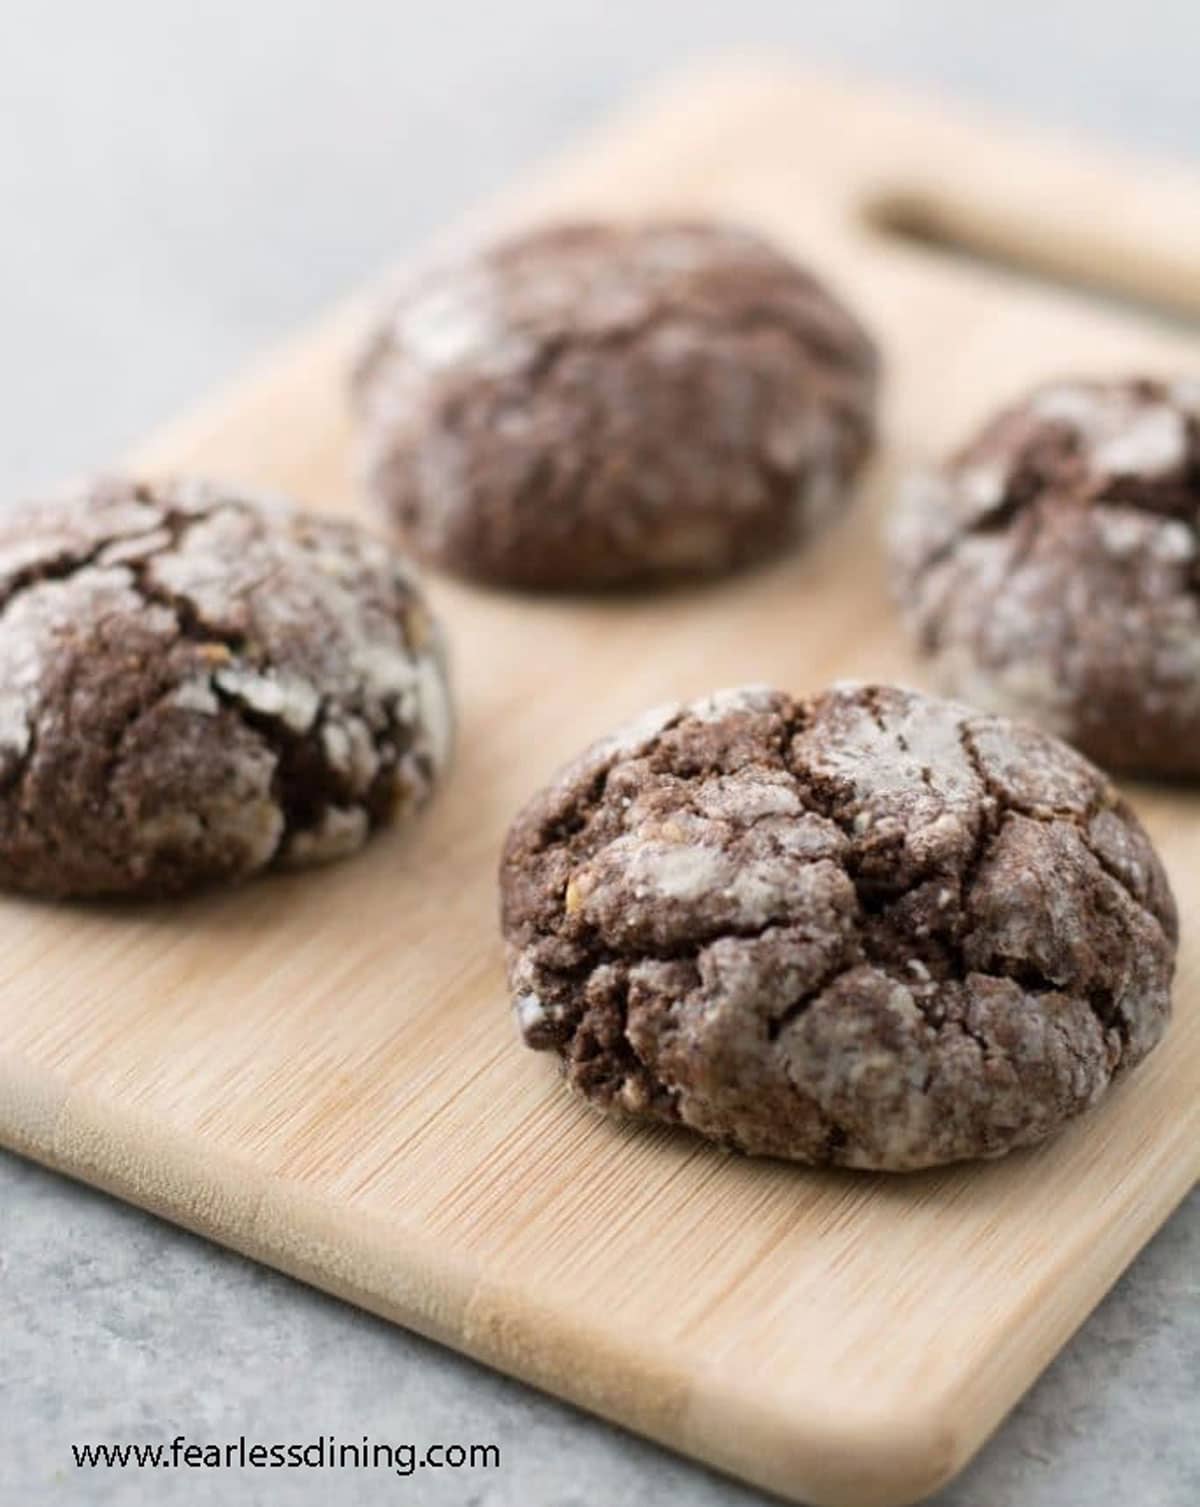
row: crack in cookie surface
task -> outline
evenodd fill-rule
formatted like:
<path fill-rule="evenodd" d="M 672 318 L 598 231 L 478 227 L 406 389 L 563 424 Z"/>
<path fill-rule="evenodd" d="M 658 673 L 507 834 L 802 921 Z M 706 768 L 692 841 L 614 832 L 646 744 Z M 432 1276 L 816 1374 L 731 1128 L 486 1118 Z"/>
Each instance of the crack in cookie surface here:
<path fill-rule="evenodd" d="M 562 1054 L 569 1082 L 603 1108 L 680 1121 L 724 1144 L 806 1160 L 901 1168 L 1000 1152 L 1040 1139 L 1091 1102 L 1155 1043 L 1166 1021 L 1177 931 L 1173 903 L 1160 865 L 1136 819 L 1095 768 L 1038 731 L 889 687 L 841 687 L 803 704 L 759 687 L 673 710 L 585 755 L 518 817 L 506 843 L 501 879 L 511 987 L 526 1041 Z M 575 1046 L 586 1040 L 586 1072 Z"/>

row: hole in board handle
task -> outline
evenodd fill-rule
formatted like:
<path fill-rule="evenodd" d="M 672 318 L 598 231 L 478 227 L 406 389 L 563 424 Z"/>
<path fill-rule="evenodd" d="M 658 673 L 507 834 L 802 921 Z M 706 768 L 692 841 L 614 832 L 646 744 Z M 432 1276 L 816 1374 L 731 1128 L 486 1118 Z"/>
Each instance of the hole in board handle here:
<path fill-rule="evenodd" d="M 1152 252 L 1135 268 L 1127 257 L 1114 259 L 1110 266 L 1092 249 L 1084 251 L 1081 241 L 1051 234 L 1031 239 L 1019 223 L 974 213 L 920 192 L 888 191 L 869 200 L 861 207 L 861 218 L 873 232 L 896 238 L 940 257 L 1002 273 L 1008 277 L 1085 297 L 1112 310 L 1174 327 L 1200 328 L 1200 250 L 1196 250 L 1195 291 L 1178 287 L 1178 273 L 1157 271 Z"/>

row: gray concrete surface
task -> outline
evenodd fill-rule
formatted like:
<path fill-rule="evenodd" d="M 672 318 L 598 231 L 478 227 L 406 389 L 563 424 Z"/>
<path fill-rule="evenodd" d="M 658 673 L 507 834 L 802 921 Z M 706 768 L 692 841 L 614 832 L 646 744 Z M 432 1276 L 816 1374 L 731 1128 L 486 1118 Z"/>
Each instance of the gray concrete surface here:
<path fill-rule="evenodd" d="M 1017 114 L 1175 155 L 1200 157 L 1200 13 L 1193 0 L 1048 0 L 992 6 L 977 0 L 848 0 L 830 6 L 783 0 L 512 0 L 506 5 L 310 0 L 6 0 L 0 14 L 0 495 L 11 496 L 108 457 L 453 214 L 601 115 L 618 97 L 684 57 L 733 45 L 775 46 L 980 100 Z M 475 1504 L 479 1507 L 579 1507 L 625 1502 L 730 1507 L 762 1498 L 434 1347 L 10 1156 L 0 1156 L 0 1505 L 85 1504 Z M 940 1498 L 943 1507 L 1193 1506 L 1200 1498 L 1200 1200 L 1193 1198 L 1157 1238 L 964 1476 Z M 367 1472 L 76 1471 L 67 1442 L 173 1438 L 305 1442 L 322 1433 L 417 1443 L 478 1442 L 500 1445 L 501 1469 L 396 1476 Z"/>

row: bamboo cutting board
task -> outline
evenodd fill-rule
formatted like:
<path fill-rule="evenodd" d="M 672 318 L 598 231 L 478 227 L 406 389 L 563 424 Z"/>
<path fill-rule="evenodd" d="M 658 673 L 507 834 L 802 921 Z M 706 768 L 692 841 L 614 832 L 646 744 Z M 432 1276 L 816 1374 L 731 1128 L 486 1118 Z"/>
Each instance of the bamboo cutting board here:
<path fill-rule="evenodd" d="M 691 76 L 575 153 L 488 218 L 517 219 L 545 211 L 710 211 L 757 225 L 827 270 L 880 336 L 889 364 L 884 457 L 854 516 L 812 548 L 733 581 L 657 596 L 549 601 L 435 583 L 456 652 L 462 735 L 454 775 L 424 821 L 339 867 L 161 908 L 59 907 L 6 898 L 0 905 L 0 1138 L 10 1146 L 777 1492 L 826 1504 L 902 1504 L 936 1488 L 963 1464 L 1193 1183 L 1200 1165 L 1199 797 L 1145 788 L 1132 793 L 1170 865 L 1185 924 L 1176 1020 L 1163 1047 L 1093 1115 L 1050 1146 L 994 1164 L 900 1178 L 819 1172 L 722 1156 L 680 1132 L 613 1127 L 566 1096 L 548 1059 L 517 1049 L 506 1006 L 495 922 L 494 873 L 501 834 L 515 808 L 568 754 L 649 703 L 754 679 L 804 691 L 843 676 L 920 680 L 884 599 L 877 518 L 897 470 L 941 447 L 1022 384 L 1054 373 L 1196 368 L 1200 335 L 920 243 L 942 237 L 1049 275 L 1139 295 L 1200 315 L 1200 182 L 1179 172 L 1102 161 L 888 98 L 745 63 Z M 320 506 L 351 508 L 342 374 L 363 316 L 360 299 L 138 455 L 145 468 L 195 468 L 283 487 Z"/>

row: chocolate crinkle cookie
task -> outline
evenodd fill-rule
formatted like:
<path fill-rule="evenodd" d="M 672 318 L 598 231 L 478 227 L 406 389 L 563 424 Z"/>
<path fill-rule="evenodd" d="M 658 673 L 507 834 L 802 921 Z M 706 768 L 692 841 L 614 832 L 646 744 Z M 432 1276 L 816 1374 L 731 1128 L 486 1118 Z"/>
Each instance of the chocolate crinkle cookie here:
<path fill-rule="evenodd" d="M 354 379 L 368 485 L 419 557 L 471 578 L 523 587 L 582 588 L 730 569 L 809 531 L 839 506 L 871 443 L 877 365 L 873 347 L 854 318 L 808 273 L 752 233 L 708 223 L 662 223 L 632 227 L 589 223 L 539 228 L 418 274 L 397 297 L 361 357 Z"/>
<path fill-rule="evenodd" d="M 441 640 L 408 568 L 382 542 L 352 526 L 303 514 L 283 503 L 212 484 L 184 481 L 152 486 L 112 479 L 51 504 L 8 513 L 0 525 L 0 885 L 57 896 L 162 895 L 280 865 L 308 864 L 349 854 L 376 827 L 421 805 L 448 753 L 450 714 Z"/>
<path fill-rule="evenodd" d="M 943 689 L 990 710 L 1030 717 L 1113 770 L 1177 777 L 1200 775 L 1200 381 L 1063 382 L 1042 387 L 994 420 L 942 469 L 914 478 L 900 500 L 891 529 L 897 597 Z"/>
<path fill-rule="evenodd" d="M 1067 746 L 1028 726 L 898 688 L 842 685 L 805 702 L 759 687 L 656 711 L 591 749 L 531 803 L 512 826 L 501 863 L 502 911 L 515 1013 L 527 1044 L 559 1053 L 569 1084 L 599 1108 L 687 1126 L 728 1147 L 816 1163 L 899 1170 L 1003 1153 L 1039 1141 L 1094 1102 L 1157 1043 L 1167 1021 L 1177 938 L 1176 909 L 1161 865 L 1136 817 L 1103 776 Z"/>

